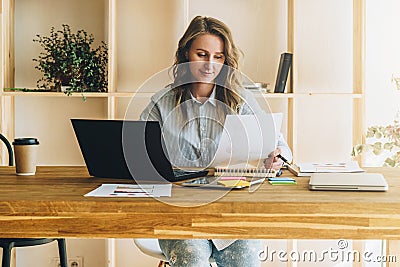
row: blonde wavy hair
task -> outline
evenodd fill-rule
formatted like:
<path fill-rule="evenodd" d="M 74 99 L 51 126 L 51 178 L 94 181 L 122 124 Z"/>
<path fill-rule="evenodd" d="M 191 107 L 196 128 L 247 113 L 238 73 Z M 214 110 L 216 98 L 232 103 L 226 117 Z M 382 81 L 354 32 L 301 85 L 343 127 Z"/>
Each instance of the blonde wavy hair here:
<path fill-rule="evenodd" d="M 181 64 L 189 61 L 186 55 L 190 48 L 193 41 L 199 36 L 205 34 L 211 34 L 220 37 L 224 43 L 224 54 L 225 58 L 224 65 L 215 80 L 216 86 L 216 99 L 226 104 L 233 112 L 238 113 L 243 100 L 240 96 L 239 92 L 242 88 L 239 67 L 239 57 L 241 53 L 239 49 L 234 43 L 230 29 L 222 22 L 214 18 L 201 16 L 196 16 L 190 23 L 187 29 L 179 41 L 173 66 L 173 72 L 174 80 L 172 87 L 176 94 L 176 104 L 177 106 L 190 98 L 190 94 L 185 85 L 192 79 L 188 64 Z"/>

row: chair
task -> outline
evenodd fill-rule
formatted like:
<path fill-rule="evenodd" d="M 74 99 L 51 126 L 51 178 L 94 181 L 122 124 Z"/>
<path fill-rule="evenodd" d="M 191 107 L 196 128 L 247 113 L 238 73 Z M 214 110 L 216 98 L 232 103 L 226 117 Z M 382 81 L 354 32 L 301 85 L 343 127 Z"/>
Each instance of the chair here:
<path fill-rule="evenodd" d="M 20 247 L 33 246 L 45 244 L 52 242 L 57 240 L 58 244 L 58 248 L 60 260 L 60 267 L 68 267 L 67 261 L 66 250 L 66 244 L 65 239 L 60 239 L 38 238 L 0 238 L 0 246 L 3 250 L 2 263 L 1 267 L 10 267 L 11 259 L 11 252 L 14 247 Z M 7 148 L 9 157 L 9 166 L 13 166 L 14 159 L 13 158 L 13 153 L 12 148 L 8 140 L 0 133 L 0 138 L 5 144 Z"/>
<path fill-rule="evenodd" d="M 152 257 L 156 258 L 160 260 L 158 267 L 161 267 L 169 265 L 168 261 L 162 252 L 160 247 L 159 246 L 158 239 L 134 239 L 134 242 L 138 249 L 143 253 Z"/>
<path fill-rule="evenodd" d="M 3 248 L 2 267 L 10 267 L 11 259 L 11 252 L 14 247 L 20 247 L 33 246 L 45 244 L 52 242 L 57 240 L 60 260 L 60 267 L 68 267 L 67 263 L 66 250 L 66 246 L 65 239 L 59 239 L 37 238 L 0 238 L 0 247 Z"/>
<path fill-rule="evenodd" d="M 158 242 L 158 239 L 134 239 L 135 244 L 141 252 L 147 255 L 151 256 L 160 260 L 158 267 L 162 267 L 169 266 L 168 260 L 166 258 L 162 252 Z M 211 258 L 210 257 L 210 262 L 214 262 L 215 261 Z"/>

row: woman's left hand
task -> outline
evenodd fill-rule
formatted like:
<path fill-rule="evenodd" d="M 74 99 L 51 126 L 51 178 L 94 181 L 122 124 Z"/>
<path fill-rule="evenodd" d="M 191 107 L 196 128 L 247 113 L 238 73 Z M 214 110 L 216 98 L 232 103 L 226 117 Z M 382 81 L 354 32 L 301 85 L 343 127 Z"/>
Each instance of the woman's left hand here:
<path fill-rule="evenodd" d="M 269 169 L 273 169 L 277 171 L 279 171 L 282 167 L 283 163 L 282 159 L 278 158 L 277 156 L 282 153 L 280 148 L 277 148 L 268 155 L 268 159 L 267 157 L 264 161 L 264 164 L 265 168 Z"/>

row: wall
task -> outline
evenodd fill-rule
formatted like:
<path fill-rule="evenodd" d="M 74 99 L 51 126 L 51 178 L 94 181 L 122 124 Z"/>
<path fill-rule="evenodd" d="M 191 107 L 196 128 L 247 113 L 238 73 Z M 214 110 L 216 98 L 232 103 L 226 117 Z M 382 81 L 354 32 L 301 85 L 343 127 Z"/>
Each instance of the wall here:
<path fill-rule="evenodd" d="M 353 64 L 352 60 L 353 38 L 352 20 L 353 10 L 352 1 L 344 0 L 333 1 L 329 0 L 300 0 L 295 2 L 295 23 L 294 37 L 295 41 L 294 50 L 295 55 L 294 88 L 295 93 L 305 93 L 304 97 L 296 98 L 296 113 L 298 118 L 296 127 L 298 135 L 297 142 L 297 162 L 322 161 L 342 161 L 350 159 L 352 130 L 352 101 L 350 97 L 341 95 L 325 95 L 325 93 L 352 93 L 353 78 L 352 74 Z M 309 97 L 308 93 L 314 94 Z"/>
<path fill-rule="evenodd" d="M 396 114 L 400 109 L 400 91 L 396 89 L 395 83 L 392 80 L 392 76 L 400 77 L 400 48 L 399 50 L 400 37 L 398 33 L 398 25 L 400 25 L 400 19 L 397 12 L 400 8 L 400 2 L 395 0 L 386 0 L 384 5 L 375 1 L 367 0 L 366 11 L 367 15 L 366 50 L 366 122 L 367 126 L 381 125 L 382 126 L 393 124 Z M 364 164 L 374 166 L 380 166 L 385 159 L 385 155 L 376 157 L 369 153 Z"/>
<path fill-rule="evenodd" d="M 286 31 L 287 25 L 286 15 L 287 5 L 286 1 L 268 1 L 254 0 L 250 1 L 230 0 L 219 1 L 217 2 L 210 0 L 196 0 L 189 3 L 189 20 L 197 15 L 211 16 L 221 20 L 229 26 L 232 32 L 234 39 L 243 52 L 242 69 L 243 73 L 249 76 L 253 81 L 262 82 L 274 82 L 280 54 L 286 51 L 287 35 Z M 231 10 L 231 12 L 221 12 L 221 10 Z"/>
<path fill-rule="evenodd" d="M 83 266 L 88 267 L 97 267 L 106 266 L 106 258 L 102 255 L 106 255 L 106 247 L 104 244 L 104 240 L 98 239 L 67 239 L 67 255 L 68 259 L 77 259 L 81 257 L 83 260 Z M 41 246 L 17 248 L 17 267 L 39 266 L 46 267 L 57 267 L 56 263 L 56 258 L 58 258 L 58 251 L 57 242 L 53 242 Z"/>

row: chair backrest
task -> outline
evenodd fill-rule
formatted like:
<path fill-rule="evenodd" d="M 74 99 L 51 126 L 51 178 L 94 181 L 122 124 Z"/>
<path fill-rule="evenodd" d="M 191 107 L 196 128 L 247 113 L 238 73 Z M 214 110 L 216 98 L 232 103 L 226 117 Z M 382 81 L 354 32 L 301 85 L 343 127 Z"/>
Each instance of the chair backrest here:
<path fill-rule="evenodd" d="M 0 134 L 0 138 L 6 146 L 8 151 L 9 162 L 9 166 L 13 166 L 14 159 L 13 152 L 10 142 L 3 136 L 5 135 Z"/>
<path fill-rule="evenodd" d="M 149 239 L 134 239 L 134 242 L 138 249 L 143 253 L 163 261 L 167 261 L 159 246 L 158 239 L 151 238 Z"/>

